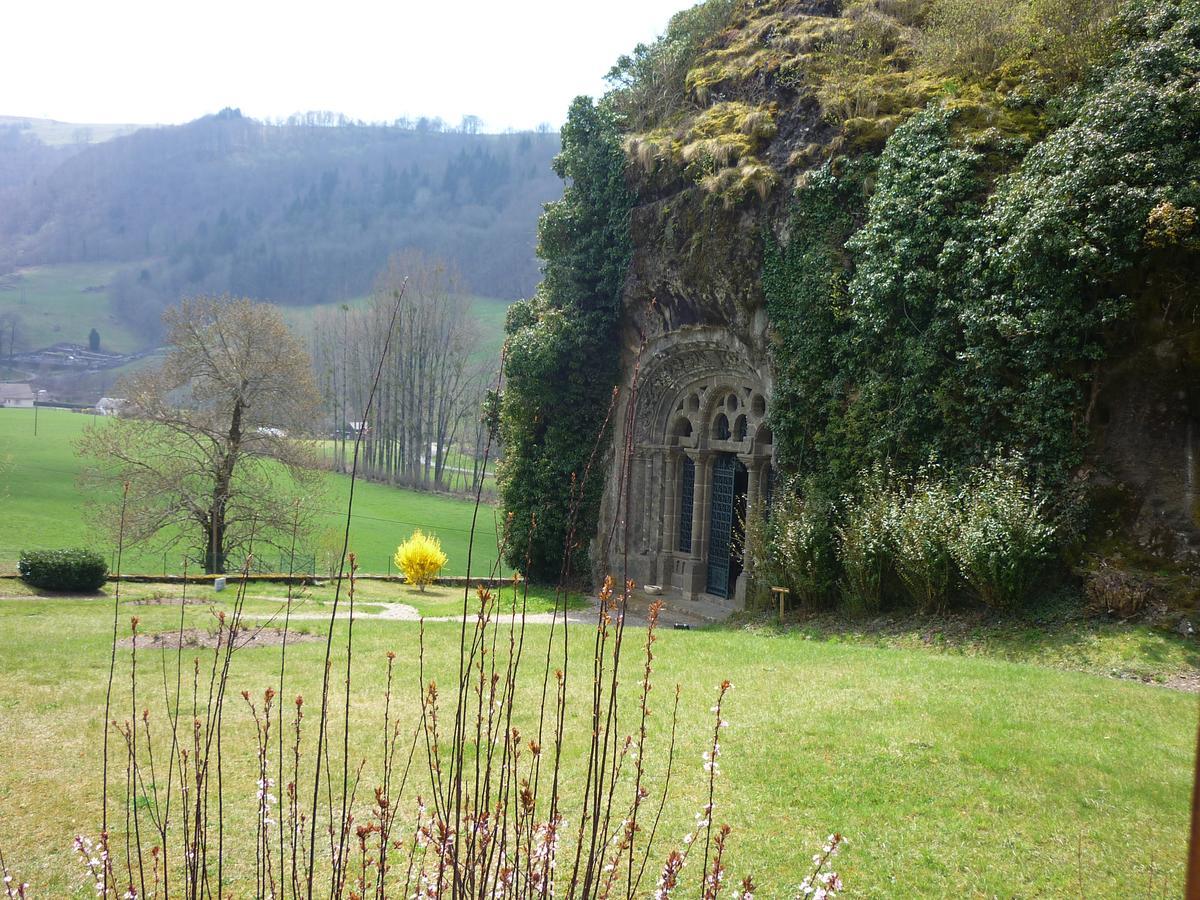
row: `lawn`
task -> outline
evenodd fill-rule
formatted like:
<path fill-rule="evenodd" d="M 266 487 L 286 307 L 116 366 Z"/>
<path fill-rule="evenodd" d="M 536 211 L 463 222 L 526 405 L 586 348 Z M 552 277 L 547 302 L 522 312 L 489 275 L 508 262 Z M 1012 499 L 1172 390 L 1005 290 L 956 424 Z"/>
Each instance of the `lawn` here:
<path fill-rule="evenodd" d="M 0 571 L 13 570 L 21 550 L 88 545 L 110 555 L 112 548 L 110 539 L 89 527 L 85 515 L 90 501 L 76 483 L 82 461 L 75 455 L 73 443 L 86 425 L 103 423 L 91 416 L 50 409 L 38 410 L 36 438 L 33 410 L 0 409 L 0 465 L 6 466 L 0 477 L 0 497 L 5 513 L 0 519 Z M 438 535 L 449 558 L 445 574 L 465 574 L 473 508 L 472 502 L 434 494 L 403 490 L 359 481 L 356 487 L 350 547 L 357 555 L 363 572 L 386 574 L 394 548 L 417 527 Z M 306 551 L 319 554 L 320 534 L 326 543 L 342 530 L 349 487 L 349 477 L 326 472 L 325 512 L 318 518 L 317 535 Z M 180 570 L 182 549 L 131 548 L 125 556 L 123 571 L 155 573 Z M 487 573 L 495 556 L 496 517 L 492 506 L 480 508 L 472 572 Z"/>
<path fill-rule="evenodd" d="M 730 678 L 715 819 L 733 825 L 727 862 L 731 879 L 752 871 L 762 897 L 792 897 L 810 856 L 827 833 L 840 830 L 850 841 L 838 864 L 852 897 L 1180 896 L 1197 710 L 1195 696 L 1154 686 L 1002 659 L 820 640 L 803 631 L 730 628 L 663 632 L 656 647 L 654 707 L 646 753 L 652 793 L 661 787 L 671 684 L 683 686 L 673 789 L 654 854 L 658 860 L 691 829 L 706 779 L 701 763 L 717 680 Z M 74 834 L 98 831 L 100 721 L 110 649 L 113 597 L 38 597 L 16 588 L 21 596 L 0 601 L 0 747 L 0 846 L 11 869 L 41 896 L 87 896 L 90 891 L 69 848 Z M 355 623 L 351 759 L 366 759 L 364 796 L 377 781 L 385 651 L 395 651 L 399 688 L 391 709 L 414 722 L 418 693 L 418 624 L 374 619 Z M 225 710 L 226 815 L 246 823 L 254 802 L 253 731 L 245 704 L 237 698 Z M 590 627 L 573 626 L 574 659 L 568 667 L 567 794 L 576 784 L 589 726 L 583 709 L 591 690 Z M 189 627 L 213 628 L 215 608 L 230 609 L 229 592 L 190 607 L 130 602 L 171 589 L 129 585 L 118 611 L 122 633 L 136 614 L 143 634 L 173 629 L 182 611 Z M 530 625 L 515 721 L 527 735 L 533 727 L 549 628 Z M 233 657 L 230 690 L 260 693 L 278 680 L 279 647 L 239 650 Z M 284 696 L 318 697 L 324 644 L 319 641 L 289 647 Z M 444 683 L 458 670 L 458 624 L 426 624 L 425 676 Z M 136 710 L 148 705 L 155 728 L 162 728 L 162 664 L 174 674 L 175 652 L 142 650 L 137 654 L 143 685 Z M 236 897 L 250 894 L 253 829 L 229 828 L 226 860 Z M 130 650 L 118 652 L 116 716 L 128 718 Z M 258 621 L 279 611 L 279 601 L 255 590 L 246 611 Z M 629 654 L 623 690 L 636 691 L 641 661 Z M 1091 652 L 1122 657 L 1124 645 L 1101 636 Z M 196 656 L 206 672 L 212 652 L 186 650 L 184 667 Z M 299 627 L 320 637 L 329 624 L 305 619 Z M 405 810 L 429 785 L 419 780 L 409 788 Z M 335 647 L 346 639 L 346 623 L 335 623 Z M 118 804 L 124 796 L 123 769 L 114 789 Z M 342 672 L 345 651 L 337 650 L 333 670 Z M 367 612 L 384 596 L 361 597 Z M 333 718 L 340 736 L 340 700 Z M 341 770 L 338 745 L 331 769 Z"/>

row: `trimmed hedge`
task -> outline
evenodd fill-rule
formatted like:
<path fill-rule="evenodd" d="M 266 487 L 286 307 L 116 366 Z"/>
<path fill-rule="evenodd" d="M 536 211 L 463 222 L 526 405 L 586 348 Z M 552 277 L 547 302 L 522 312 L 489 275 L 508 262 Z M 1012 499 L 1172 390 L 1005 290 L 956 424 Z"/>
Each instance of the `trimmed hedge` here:
<path fill-rule="evenodd" d="M 43 551 L 23 551 L 20 557 L 18 571 L 23 580 L 32 586 L 48 590 L 89 592 L 98 590 L 106 581 L 108 567 L 103 557 L 91 550 L 75 548 Z"/>

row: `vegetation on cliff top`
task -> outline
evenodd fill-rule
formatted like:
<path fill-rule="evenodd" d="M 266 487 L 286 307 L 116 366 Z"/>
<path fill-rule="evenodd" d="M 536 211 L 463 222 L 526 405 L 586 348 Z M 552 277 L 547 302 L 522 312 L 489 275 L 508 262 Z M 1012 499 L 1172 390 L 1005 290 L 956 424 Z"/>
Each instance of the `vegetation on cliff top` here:
<path fill-rule="evenodd" d="M 777 434 L 785 463 L 801 472 L 830 474 L 842 482 L 868 462 L 886 457 L 911 469 L 934 452 L 950 462 L 976 463 L 998 447 L 1020 448 L 1043 475 L 1058 480 L 1081 461 L 1087 435 L 1088 395 L 1100 362 L 1123 335 L 1148 271 L 1195 266 L 1194 211 L 1200 171 L 1194 127 L 1200 116 L 1191 84 L 1200 68 L 1200 8 L 1196 3 L 1140 0 L 1126 5 L 1118 26 L 1122 47 L 1064 107 L 1063 121 L 989 192 L 987 156 L 958 142 L 953 125 L 961 113 L 938 105 L 910 120 L 889 140 L 875 169 L 870 160 L 826 165 L 797 190 L 788 245 L 769 250 L 763 279 L 776 338 L 778 377 Z M 1155 301 L 1159 315 L 1188 318 L 1189 300 L 1169 278 Z"/>
<path fill-rule="evenodd" d="M 848 0 L 844 3 L 815 0 L 709 0 L 674 16 L 664 36 L 620 59 L 608 76 L 615 90 L 608 96 L 627 134 L 627 148 L 646 184 L 696 184 L 728 206 L 754 195 L 765 197 L 787 177 L 840 153 L 878 150 L 902 122 L 936 101 L 955 113 L 955 128 L 971 142 L 989 147 L 1006 138 L 1027 147 L 1045 132 L 1046 103 L 1068 85 L 1080 81 L 1111 45 L 1105 25 L 1116 0 Z"/>

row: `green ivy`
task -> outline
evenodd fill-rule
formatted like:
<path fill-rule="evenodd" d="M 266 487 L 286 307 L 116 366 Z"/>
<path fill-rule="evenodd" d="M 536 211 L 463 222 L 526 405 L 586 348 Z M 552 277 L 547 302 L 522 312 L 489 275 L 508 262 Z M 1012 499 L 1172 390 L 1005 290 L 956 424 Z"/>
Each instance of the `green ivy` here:
<path fill-rule="evenodd" d="M 967 403 L 985 434 L 1022 449 L 1044 473 L 1060 473 L 1081 461 L 1087 433 L 1083 421 L 1088 386 L 1109 350 L 1125 332 L 1142 279 L 1136 275 L 1149 259 L 1145 237 L 1150 214 L 1162 200 L 1194 207 L 1200 170 L 1200 98 L 1194 86 L 1200 73 L 1200 3 L 1195 0 L 1135 0 L 1124 7 L 1120 20 L 1122 49 L 1100 73 L 1093 88 L 1079 97 L 1073 119 L 1033 149 L 1019 170 L 999 184 L 993 201 L 974 227 L 975 238 L 965 246 L 947 247 L 948 266 L 962 268 L 957 288 L 962 299 Z M 1183 262 L 1179 256 L 1156 261 L 1169 267 Z"/>
<path fill-rule="evenodd" d="M 1021 452 L 1038 482 L 1059 486 L 1087 453 L 1087 390 L 1106 356 L 1128 335 L 1150 271 L 1190 266 L 1184 255 L 1196 253 L 1196 208 L 1200 200 L 1200 0 L 1130 0 L 1116 23 L 1118 50 L 1085 85 L 1060 102 L 1057 127 L 992 185 L 994 161 L 967 145 L 951 112 L 932 107 L 896 129 L 879 159 L 837 160 L 816 172 L 797 190 L 785 242 L 768 241 L 762 277 L 771 321 L 777 386 L 773 414 L 776 445 L 784 468 L 838 490 L 852 486 L 857 472 L 878 461 L 912 473 L 933 453 L 951 469 L 966 470 L 1008 450 Z"/>
<path fill-rule="evenodd" d="M 772 423 L 778 460 L 786 470 L 811 475 L 832 472 L 849 474 L 863 467 L 859 448 L 846 439 L 841 413 L 853 380 L 844 358 L 851 339 L 849 290 L 851 261 L 843 246 L 865 217 L 868 178 L 873 174 L 873 160 L 865 158 L 833 162 L 812 173 L 798 190 L 784 243 L 767 234 L 763 270 L 763 285 L 773 337 L 772 348 L 775 377 Z"/>
<path fill-rule="evenodd" d="M 600 434 L 617 376 L 616 335 L 622 286 L 631 254 L 629 219 L 633 199 L 624 180 L 625 159 L 611 111 L 582 96 L 573 102 L 562 135 L 562 153 L 555 159 L 555 170 L 567 183 L 562 199 L 546 206 L 538 231 L 544 278 L 534 298 L 512 306 L 506 324 L 506 384 L 500 403 L 500 431 L 506 452 L 497 477 L 508 524 L 507 562 L 535 579 L 556 579 L 561 571 L 571 512 L 577 510 L 571 570 L 578 575 L 587 572 L 586 544 L 594 534 L 604 473 L 595 469 L 583 480 L 593 449 L 608 436 Z"/>

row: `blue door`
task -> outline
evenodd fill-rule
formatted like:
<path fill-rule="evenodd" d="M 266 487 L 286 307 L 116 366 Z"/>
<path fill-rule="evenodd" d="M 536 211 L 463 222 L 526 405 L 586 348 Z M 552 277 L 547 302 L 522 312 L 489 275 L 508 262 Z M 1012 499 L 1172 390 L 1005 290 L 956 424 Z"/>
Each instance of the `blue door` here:
<path fill-rule="evenodd" d="M 730 594 L 730 548 L 732 535 L 735 492 L 735 457 L 723 453 L 714 460 L 707 571 L 707 592 L 727 599 Z"/>

